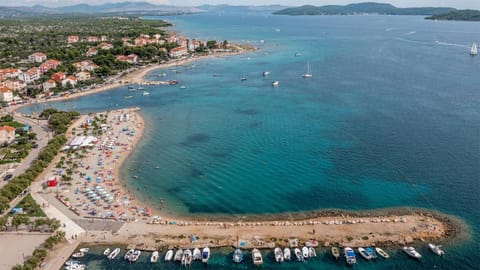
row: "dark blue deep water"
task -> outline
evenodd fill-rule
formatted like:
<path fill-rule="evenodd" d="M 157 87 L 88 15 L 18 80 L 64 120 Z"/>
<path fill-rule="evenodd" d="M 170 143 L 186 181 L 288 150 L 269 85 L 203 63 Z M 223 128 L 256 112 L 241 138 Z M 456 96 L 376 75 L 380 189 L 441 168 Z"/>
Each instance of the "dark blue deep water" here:
<path fill-rule="evenodd" d="M 177 69 L 179 74 L 169 69 L 155 71 L 148 76 L 152 80 L 159 79 L 158 74 L 167 73 L 166 79 L 179 79 L 179 85 L 149 87 L 150 96 L 135 95 L 133 99 L 123 99 L 129 94 L 126 87 L 68 101 L 25 107 L 22 112 L 38 111 L 46 106 L 89 112 L 140 105 L 147 129 L 143 138 L 122 171 L 128 187 L 144 200 L 158 206 L 161 197 L 167 202 L 165 211 L 182 215 L 203 214 L 211 215 L 291 212 L 327 208 L 358 210 L 405 206 L 429 208 L 459 217 L 469 226 L 469 237 L 460 243 L 446 245 L 447 256 L 443 259 L 433 257 L 424 249 L 425 259 L 420 263 L 409 260 L 399 252 L 390 262 L 360 263 L 357 269 L 478 269 L 476 258 L 479 249 L 480 211 L 478 206 L 480 188 L 480 59 L 468 56 L 470 46 L 473 41 L 480 43 L 480 23 L 426 21 L 421 17 L 397 16 L 356 16 L 288 17 L 256 14 L 201 14 L 168 18 L 180 33 L 199 39 L 219 39 L 252 44 L 260 49 L 256 52 L 228 58 L 202 60 Z M 341 269 L 330 258 L 320 256 L 317 261 L 303 265 L 291 264 L 281 267 L 287 269 Z M 208 267 L 214 269 L 231 269 L 229 255 L 219 255 Z M 94 258 L 90 258 L 93 269 L 118 269 Z M 300 77 L 306 70 L 309 61 L 314 78 L 304 79 Z M 280 81 L 280 88 L 271 87 L 272 80 Z M 269 78 L 262 77 L 262 71 L 271 71 Z M 170 266 L 158 264 L 157 269 L 170 269 Z M 95 262 L 103 267 L 93 268 Z M 240 82 L 243 75 L 249 80 Z"/>

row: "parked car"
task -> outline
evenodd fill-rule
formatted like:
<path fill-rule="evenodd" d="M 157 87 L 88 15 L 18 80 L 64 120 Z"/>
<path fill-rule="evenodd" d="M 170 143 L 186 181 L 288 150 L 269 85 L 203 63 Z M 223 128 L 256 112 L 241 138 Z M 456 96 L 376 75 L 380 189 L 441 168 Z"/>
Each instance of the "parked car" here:
<path fill-rule="evenodd" d="M 9 181 L 13 176 L 12 174 L 8 174 L 4 176 L 3 180 L 5 181 Z"/>

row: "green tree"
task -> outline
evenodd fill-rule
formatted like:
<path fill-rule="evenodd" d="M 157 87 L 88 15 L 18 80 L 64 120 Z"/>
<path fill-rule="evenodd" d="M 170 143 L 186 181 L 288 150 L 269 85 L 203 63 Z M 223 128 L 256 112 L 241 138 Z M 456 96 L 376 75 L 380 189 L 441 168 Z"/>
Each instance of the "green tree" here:
<path fill-rule="evenodd" d="M 3 231 L 7 229 L 6 224 L 7 226 L 8 220 L 8 216 L 2 216 L 4 217 L 0 217 L 0 229 Z"/>
<path fill-rule="evenodd" d="M 20 226 L 22 224 L 29 224 L 29 220 L 28 216 L 24 215 L 17 214 L 13 216 L 12 221 L 12 225 L 16 228 L 14 229 L 18 230 L 18 226 Z"/>

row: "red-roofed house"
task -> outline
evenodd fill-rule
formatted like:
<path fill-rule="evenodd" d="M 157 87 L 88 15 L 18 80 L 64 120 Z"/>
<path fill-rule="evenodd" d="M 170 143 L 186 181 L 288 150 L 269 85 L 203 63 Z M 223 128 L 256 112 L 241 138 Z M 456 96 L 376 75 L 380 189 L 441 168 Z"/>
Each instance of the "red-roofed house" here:
<path fill-rule="evenodd" d="M 59 72 L 52 74 L 50 78 L 56 82 L 60 82 L 66 78 L 66 74 L 63 72 Z"/>
<path fill-rule="evenodd" d="M 98 51 L 97 50 L 93 48 L 89 48 L 86 54 L 87 57 L 89 57 L 97 55 Z"/>
<path fill-rule="evenodd" d="M 49 92 L 49 90 L 56 87 L 56 82 L 53 80 L 51 79 L 47 81 L 42 84 L 44 92 Z"/>
<path fill-rule="evenodd" d="M 8 143 L 8 144 L 13 142 L 15 138 L 15 128 L 10 126 L 5 125 L 5 126 L 0 127 L 0 143 L 5 144 L 3 143 Z M 2 92 L 1 90 L 0 92 Z"/>
<path fill-rule="evenodd" d="M 67 78 L 62 81 L 62 86 L 65 87 L 70 83 L 73 87 L 77 84 L 77 80 L 75 76 L 70 75 L 70 76 L 67 77 Z"/>
<path fill-rule="evenodd" d="M 94 64 L 93 61 L 89 60 L 83 60 L 85 61 L 77 62 L 73 63 L 73 67 L 74 66 L 80 71 L 84 71 L 86 70 L 92 72 L 97 68 L 98 68 L 98 65 Z"/>
<path fill-rule="evenodd" d="M 122 62 L 127 62 L 131 64 L 134 64 L 138 62 L 138 56 L 135 54 L 131 54 L 127 56 L 122 55 L 118 55 L 116 58 L 117 61 Z"/>
<path fill-rule="evenodd" d="M 79 41 L 79 37 L 75 35 L 71 35 L 73 36 L 68 36 L 67 39 L 67 43 L 77 43 Z"/>
<path fill-rule="evenodd" d="M 83 72 L 79 72 L 75 74 L 75 75 L 78 80 L 78 81 L 82 81 L 89 80 L 91 77 L 90 72 L 86 71 L 81 71 Z"/>
<path fill-rule="evenodd" d="M 171 49 L 169 55 L 171 58 L 175 58 L 183 56 L 188 54 L 188 52 L 186 48 L 184 47 L 179 47 Z"/>
<path fill-rule="evenodd" d="M 99 49 L 106 50 L 112 49 L 114 46 L 112 44 L 104 42 L 103 42 L 99 44 L 98 47 Z"/>
<path fill-rule="evenodd" d="M 26 83 L 30 83 L 39 79 L 41 75 L 40 71 L 38 68 L 34 67 L 28 70 L 20 75 L 19 78 L 25 82 Z"/>
<path fill-rule="evenodd" d="M 46 61 L 39 66 L 40 71 L 42 74 L 46 72 L 51 69 L 56 69 L 61 63 L 62 62 L 52 59 L 50 59 Z"/>
<path fill-rule="evenodd" d="M 46 54 L 40 52 L 36 52 L 35 54 L 29 55 L 28 60 L 33 63 L 41 63 L 47 59 L 47 58 Z"/>
<path fill-rule="evenodd" d="M 9 102 L 13 101 L 13 92 L 9 89 L 5 87 L 0 87 L 0 101 Z"/>
<path fill-rule="evenodd" d="M 21 71 L 19 69 L 13 68 L 8 68 L 4 69 L 0 69 L 0 80 L 4 80 L 8 78 L 16 78 L 20 75 Z"/>

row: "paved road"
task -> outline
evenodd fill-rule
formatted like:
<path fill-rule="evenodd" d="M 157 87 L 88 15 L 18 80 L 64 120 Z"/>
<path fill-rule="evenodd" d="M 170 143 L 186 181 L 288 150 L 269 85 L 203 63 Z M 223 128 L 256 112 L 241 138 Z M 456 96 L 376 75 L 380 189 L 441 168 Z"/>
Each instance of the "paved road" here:
<path fill-rule="evenodd" d="M 27 124 L 31 126 L 33 131 L 37 134 L 37 140 L 38 148 L 32 148 L 29 153 L 27 157 L 25 157 L 15 169 L 12 173 L 14 177 L 19 175 L 26 171 L 30 166 L 31 162 L 37 158 L 41 150 L 48 144 L 48 140 L 52 137 L 53 132 L 48 128 L 48 124 L 46 120 L 36 120 L 29 118 L 25 117 L 18 113 L 14 113 L 14 119 L 18 122 Z M 0 178 L 0 188 L 4 186 L 7 182 Z"/>

